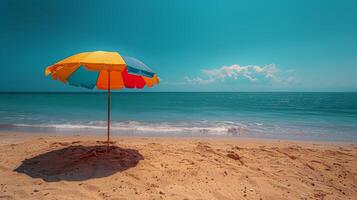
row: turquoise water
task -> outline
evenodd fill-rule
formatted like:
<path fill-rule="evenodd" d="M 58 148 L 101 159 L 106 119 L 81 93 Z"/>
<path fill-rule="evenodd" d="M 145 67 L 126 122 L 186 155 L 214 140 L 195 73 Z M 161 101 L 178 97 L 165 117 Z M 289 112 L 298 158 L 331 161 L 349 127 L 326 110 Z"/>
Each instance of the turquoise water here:
<path fill-rule="evenodd" d="M 343 141 L 357 141 L 357 93 L 127 93 L 120 92 L 111 94 L 111 106 L 112 130 L 113 134 L 147 135 L 174 135 L 256 137 L 267 138 Z M 107 107 L 107 93 L 0 93 L 0 130 L 9 130 L 35 131 L 73 133 L 82 132 L 92 132 L 100 134 L 105 133 L 106 129 Z"/>

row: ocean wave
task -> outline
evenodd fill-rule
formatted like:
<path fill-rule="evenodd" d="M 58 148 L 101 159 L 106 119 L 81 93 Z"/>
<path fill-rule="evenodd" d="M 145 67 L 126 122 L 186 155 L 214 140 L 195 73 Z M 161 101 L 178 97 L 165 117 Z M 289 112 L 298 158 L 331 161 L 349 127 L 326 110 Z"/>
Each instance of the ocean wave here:
<path fill-rule="evenodd" d="M 247 132 L 251 129 L 245 124 L 234 122 L 227 121 L 215 122 L 202 121 L 196 122 L 150 122 L 126 121 L 122 122 L 111 122 L 111 130 L 119 132 L 120 131 L 124 132 L 137 133 L 166 133 L 189 134 L 202 134 L 225 135 L 237 135 L 242 134 Z M 35 128 L 40 128 L 62 130 L 73 130 L 71 129 L 80 130 L 107 130 L 107 121 L 91 121 L 84 123 L 74 123 L 52 124 L 12 124 L 7 126 L 12 127 Z"/>
<path fill-rule="evenodd" d="M 164 122 L 120 121 L 113 121 L 111 124 L 111 133 L 114 135 L 118 135 L 163 136 L 237 136 L 263 138 L 294 139 L 301 139 L 332 140 L 337 138 L 329 136 L 340 134 L 341 136 L 339 140 L 347 141 L 351 140 L 356 141 L 357 139 L 353 131 L 356 129 L 347 127 L 346 128 L 345 132 L 341 132 L 340 129 L 336 129 L 310 126 L 295 126 L 287 124 L 266 123 L 245 121 L 241 121 L 237 122 L 233 121 L 189 121 Z M 63 133 L 74 133 L 78 134 L 85 133 L 102 134 L 106 133 L 107 127 L 107 121 L 88 121 L 86 122 L 70 122 L 56 123 L 50 122 L 46 123 L 18 123 L 0 124 L 0 129 L 9 130 L 52 133 L 50 132 Z"/>

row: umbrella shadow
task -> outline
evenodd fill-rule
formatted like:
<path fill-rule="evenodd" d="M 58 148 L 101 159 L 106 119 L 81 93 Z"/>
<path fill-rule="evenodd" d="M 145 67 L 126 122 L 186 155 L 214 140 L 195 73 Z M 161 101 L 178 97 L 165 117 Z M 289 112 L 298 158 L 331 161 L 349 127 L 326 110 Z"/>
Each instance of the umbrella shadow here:
<path fill-rule="evenodd" d="M 45 181 L 52 182 L 64 180 L 69 181 L 79 181 L 109 176 L 117 172 L 120 172 L 136 166 L 144 158 L 137 150 L 117 147 L 112 145 L 108 150 L 106 145 L 86 146 L 76 145 L 44 153 L 36 156 L 32 158 L 23 160 L 21 165 L 13 171 L 25 174 L 33 178 L 41 178 Z"/>

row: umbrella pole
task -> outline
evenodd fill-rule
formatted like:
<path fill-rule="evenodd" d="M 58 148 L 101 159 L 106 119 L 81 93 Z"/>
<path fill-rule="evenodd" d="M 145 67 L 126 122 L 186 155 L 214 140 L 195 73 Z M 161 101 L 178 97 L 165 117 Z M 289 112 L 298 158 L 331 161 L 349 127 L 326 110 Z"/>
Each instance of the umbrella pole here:
<path fill-rule="evenodd" d="M 107 94 L 108 98 L 108 109 L 107 124 L 107 150 L 109 150 L 109 146 L 110 134 L 110 71 L 108 71 L 108 96 Z"/>

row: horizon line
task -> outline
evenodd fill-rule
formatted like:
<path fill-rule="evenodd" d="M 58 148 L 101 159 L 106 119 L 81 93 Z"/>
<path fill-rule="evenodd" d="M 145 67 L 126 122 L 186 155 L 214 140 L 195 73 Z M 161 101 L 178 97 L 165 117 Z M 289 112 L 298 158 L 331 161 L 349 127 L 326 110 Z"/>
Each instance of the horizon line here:
<path fill-rule="evenodd" d="M 357 93 L 357 91 L 125 91 L 111 90 L 111 93 Z M 104 90 L 100 91 L 0 91 L 0 94 L 13 93 L 107 93 L 107 90 Z"/>

